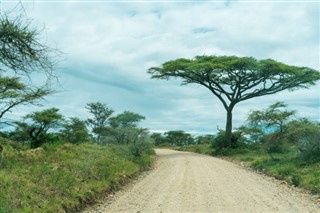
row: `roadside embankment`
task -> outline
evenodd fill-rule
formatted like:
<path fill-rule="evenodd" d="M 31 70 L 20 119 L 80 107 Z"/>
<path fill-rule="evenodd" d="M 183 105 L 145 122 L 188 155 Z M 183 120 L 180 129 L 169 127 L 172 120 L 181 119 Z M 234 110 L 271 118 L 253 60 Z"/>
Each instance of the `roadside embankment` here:
<path fill-rule="evenodd" d="M 131 154 L 127 146 L 121 146 L 111 145 L 103 146 L 87 143 L 76 145 L 70 144 L 46 146 L 32 150 L 16 150 L 6 142 L 1 142 L 2 152 L 0 162 L 0 213 L 15 212 L 71 212 L 79 210 L 96 199 L 101 195 L 108 191 L 112 190 L 132 176 L 134 176 L 152 164 L 154 153 L 153 151 L 144 153 L 139 158 Z"/>

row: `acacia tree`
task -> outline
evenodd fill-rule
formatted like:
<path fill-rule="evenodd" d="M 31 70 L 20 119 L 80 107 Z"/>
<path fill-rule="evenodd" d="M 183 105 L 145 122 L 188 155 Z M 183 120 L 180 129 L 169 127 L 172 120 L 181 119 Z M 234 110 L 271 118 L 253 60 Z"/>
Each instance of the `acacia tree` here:
<path fill-rule="evenodd" d="M 56 129 L 62 125 L 63 117 L 58 111 L 60 110 L 56 108 L 50 108 L 42 111 L 37 112 L 33 112 L 29 114 L 24 117 L 25 121 L 23 122 L 17 122 L 18 126 L 12 136 L 14 138 L 22 141 L 26 140 L 31 142 L 31 148 L 36 148 L 40 146 L 47 141 L 47 134 L 50 129 Z"/>
<path fill-rule="evenodd" d="M 13 108 L 19 105 L 30 104 L 36 104 L 38 99 L 40 99 L 49 94 L 51 92 L 47 89 L 42 87 L 38 88 L 32 88 L 20 82 L 19 83 L 19 78 L 15 77 L 0 77 L 0 119 L 2 119 L 4 115 L 8 112 Z M 5 123 L 10 124 L 5 121 L 1 121 L 1 123 Z"/>
<path fill-rule="evenodd" d="M 86 108 L 93 116 L 93 118 L 89 118 L 87 119 L 87 123 L 92 127 L 92 131 L 97 135 L 96 142 L 99 143 L 102 135 L 104 131 L 105 132 L 107 128 L 108 120 L 111 115 L 114 111 L 111 109 L 106 106 L 108 105 L 99 102 L 95 102 L 93 103 L 88 103 L 86 107 Z"/>
<path fill-rule="evenodd" d="M 191 135 L 191 134 L 185 132 L 180 130 L 172 130 L 164 133 L 169 143 L 173 144 L 174 145 L 181 146 L 194 144 L 194 139 Z"/>
<path fill-rule="evenodd" d="M 299 88 L 307 88 L 311 85 L 314 85 L 316 81 L 320 79 L 320 73 L 316 70 L 306 67 L 291 66 L 271 59 L 259 60 L 252 57 L 220 56 L 197 56 L 193 59 L 186 59 L 182 58 L 166 62 L 159 67 L 153 67 L 149 68 L 148 73 L 152 75 L 152 78 L 159 79 L 181 78 L 183 85 L 190 84 L 199 84 L 209 89 L 220 101 L 223 105 L 227 113 L 225 136 L 225 147 L 231 147 L 232 127 L 232 111 L 237 103 L 253 98 L 268 95 L 274 94 L 283 90 Z"/>
<path fill-rule="evenodd" d="M 140 136 L 143 135 L 146 130 L 142 128 L 138 128 L 138 125 L 137 125 L 140 121 L 145 119 L 145 117 L 139 114 L 133 112 L 127 111 L 122 112 L 124 113 L 119 114 L 116 116 L 110 118 L 110 127 L 109 132 L 115 139 L 118 144 L 123 144 L 136 143 Z"/>
<path fill-rule="evenodd" d="M 58 51 L 50 48 L 44 43 L 42 43 L 39 37 L 40 31 L 31 27 L 31 22 L 23 20 L 21 17 L 11 18 L 5 14 L 1 14 L 0 19 L 0 119 L 13 108 L 22 104 L 36 104 L 36 101 L 51 93 L 51 91 L 48 86 L 48 80 L 54 77 L 53 72 L 55 62 L 52 60 Z M 32 73 L 42 73 L 46 74 L 45 84 L 42 86 L 32 86 Z M 25 81 L 22 80 L 23 77 Z"/>
<path fill-rule="evenodd" d="M 260 127 L 264 128 L 267 127 L 276 128 L 276 129 L 281 135 L 285 130 L 285 128 L 290 119 L 295 113 L 295 111 L 289 110 L 286 109 L 288 105 L 283 102 L 275 102 L 277 103 L 271 105 L 265 110 L 259 110 L 251 111 L 248 116 L 247 120 L 250 126 L 258 128 Z"/>
<path fill-rule="evenodd" d="M 129 127 L 133 127 L 133 128 L 137 127 L 137 123 L 145 119 L 145 116 L 132 112 L 128 111 L 124 111 L 124 112 L 116 116 L 110 118 L 110 125 L 114 128 L 118 128 L 118 127 L 122 128 Z"/>
<path fill-rule="evenodd" d="M 156 146 L 166 143 L 168 143 L 168 139 L 161 134 L 162 133 L 152 133 L 150 136 L 151 139 L 153 139 Z"/>
<path fill-rule="evenodd" d="M 259 142 L 264 135 L 269 132 L 276 133 L 275 135 L 278 137 L 282 137 L 287 130 L 289 121 L 295 115 L 295 111 L 289 110 L 287 109 L 287 105 L 283 102 L 276 102 L 268 107 L 267 109 L 263 110 L 258 110 L 250 111 L 247 117 L 247 124 L 239 127 L 238 130 L 246 135 L 250 136 L 250 142 Z"/>
<path fill-rule="evenodd" d="M 64 129 L 61 131 L 64 137 L 68 142 L 76 144 L 82 143 L 88 141 L 89 137 L 89 134 L 86 125 L 86 121 L 80 120 L 80 119 L 76 117 L 72 117 L 63 124 Z"/>
<path fill-rule="evenodd" d="M 17 74 L 29 75 L 36 71 L 45 71 L 48 75 L 52 75 L 52 72 L 55 64 L 52 60 L 53 54 L 54 56 L 58 51 L 49 47 L 42 43 L 39 37 L 40 33 L 40 30 L 31 27 L 31 22 L 23 20 L 21 17 L 11 18 L 6 15 L 1 15 L 0 18 L 0 71 L 3 72 L 13 71 Z"/>

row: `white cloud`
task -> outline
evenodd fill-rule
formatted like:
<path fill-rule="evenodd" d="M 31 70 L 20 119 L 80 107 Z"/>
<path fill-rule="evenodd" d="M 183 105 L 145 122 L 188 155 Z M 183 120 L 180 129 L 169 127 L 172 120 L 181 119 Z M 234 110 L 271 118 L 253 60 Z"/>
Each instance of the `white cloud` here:
<path fill-rule="evenodd" d="M 263 2 L 234 2 L 170 3 L 120 3 L 60 2 L 43 3 L 37 2 L 24 4 L 27 13 L 40 25 L 46 24 L 48 42 L 54 41 L 65 54 L 66 60 L 61 65 L 62 69 L 57 70 L 60 74 L 66 91 L 50 97 L 48 105 L 59 107 L 66 116 L 77 116 L 84 118 L 88 115 L 84 107 L 86 103 L 96 101 L 104 102 L 117 111 L 130 110 L 145 115 L 147 119 L 141 124 L 151 129 L 165 130 L 180 129 L 191 132 L 196 131 L 206 132 L 216 131 L 217 126 L 224 129 L 225 111 L 218 99 L 204 88 L 193 86 L 180 86 L 180 80 L 160 81 L 151 79 L 146 71 L 149 67 L 157 66 L 166 61 L 182 57 L 191 58 L 202 54 L 252 56 L 258 58 L 270 58 L 294 65 L 311 67 L 319 70 L 319 7 L 317 3 Z M 234 126 L 241 125 L 249 109 L 259 109 L 277 101 L 285 101 L 302 116 L 320 120 L 319 111 L 319 84 L 310 90 L 300 90 L 292 93 L 284 92 L 271 96 L 251 100 L 239 104 L 234 111 Z M 5 10 L 10 4 L 3 4 Z"/>

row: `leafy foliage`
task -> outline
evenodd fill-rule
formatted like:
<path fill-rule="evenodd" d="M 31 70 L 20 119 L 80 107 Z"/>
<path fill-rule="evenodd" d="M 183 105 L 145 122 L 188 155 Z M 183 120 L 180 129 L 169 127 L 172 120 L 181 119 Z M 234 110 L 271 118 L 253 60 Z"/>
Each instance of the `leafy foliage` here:
<path fill-rule="evenodd" d="M 163 134 L 159 133 L 152 133 L 150 136 L 151 138 L 154 142 L 156 146 L 164 145 L 166 144 L 170 145 L 167 138 L 161 135 Z"/>
<path fill-rule="evenodd" d="M 242 133 L 245 138 L 247 138 L 246 143 L 258 143 L 260 142 L 262 137 L 263 137 L 264 133 L 263 129 L 256 127 L 258 126 L 247 125 L 243 125 L 239 127 L 238 126 L 237 130 Z"/>
<path fill-rule="evenodd" d="M 41 42 L 39 37 L 40 31 L 36 29 L 32 29 L 30 21 L 24 21 L 21 17 L 11 18 L 5 14 L 1 14 L 0 19 L 0 97 L 1 101 L 0 106 L 0 118 L 2 123 L 13 125 L 9 118 L 4 120 L 3 116 L 12 110 L 14 107 L 29 104 L 38 104 L 36 102 L 52 92 L 49 87 L 49 80 L 54 77 L 53 72 L 55 65 L 53 58 L 57 55 L 58 51 L 50 48 Z M 43 86 L 32 86 L 31 79 L 31 73 L 44 73 L 47 77 Z M 21 80 L 23 77 L 29 79 L 29 82 Z"/>
<path fill-rule="evenodd" d="M 34 88 L 21 83 L 18 77 L 1 77 L 0 75 L 0 101 L 1 99 L 0 106 L 0 119 L 2 119 L 4 115 L 8 112 L 13 108 L 19 105 L 32 104 L 36 104 L 38 100 L 49 94 L 50 94 L 50 90 L 46 89 L 45 87 L 41 88 Z M 1 121 L 4 123 L 9 123 L 6 121 Z"/>
<path fill-rule="evenodd" d="M 138 141 L 129 144 L 129 149 L 132 155 L 139 158 L 140 157 L 145 154 L 151 155 L 149 154 L 153 153 L 153 148 L 154 144 L 151 142 L 150 137 L 146 134 L 144 134 L 144 135 L 140 137 Z"/>
<path fill-rule="evenodd" d="M 211 142 L 211 147 L 215 150 L 214 153 L 217 154 L 221 154 L 225 151 L 223 150 L 229 147 L 226 147 L 226 140 L 225 132 L 223 131 L 219 131 L 217 135 L 215 137 L 212 143 Z M 241 142 L 242 138 L 242 132 L 235 132 L 232 134 L 231 143 L 233 148 L 237 148 L 239 146 L 239 142 Z"/>
<path fill-rule="evenodd" d="M 212 135 L 206 134 L 208 135 L 198 136 L 196 139 L 196 143 L 199 144 L 212 144 L 214 140 L 215 136 L 213 135 Z"/>
<path fill-rule="evenodd" d="M 110 126 L 108 129 L 108 133 L 114 138 L 116 143 L 119 144 L 124 144 L 137 143 L 140 139 L 144 137 L 146 130 L 147 129 L 142 128 L 138 128 L 138 124 L 141 120 L 145 119 L 145 117 L 136 113 L 131 112 L 127 111 L 124 111 L 124 112 L 116 116 L 110 118 Z"/>
<path fill-rule="evenodd" d="M 292 118 L 295 114 L 295 111 L 287 110 L 287 104 L 281 102 L 277 102 L 270 105 L 267 109 L 263 110 L 259 110 L 251 111 L 248 115 L 247 120 L 247 124 L 237 129 L 243 132 L 245 136 L 249 136 L 249 142 L 262 143 L 265 150 L 270 154 L 275 153 L 282 153 L 286 152 L 289 148 L 287 142 L 288 142 L 286 134 L 288 134 L 288 127 L 290 122 Z"/>
<path fill-rule="evenodd" d="M 75 117 L 71 117 L 70 119 L 63 124 L 63 128 L 62 131 L 61 131 L 66 141 L 76 144 L 86 142 L 89 140 L 89 134 L 86 126 L 86 122 L 81 120 L 80 119 Z"/>
<path fill-rule="evenodd" d="M 273 157 L 272 154 L 274 153 L 284 153 L 288 151 L 288 146 L 285 142 L 285 138 L 279 133 L 272 133 L 270 134 L 264 135 L 261 139 L 261 143 L 263 144 L 263 148 L 265 149 L 267 153 L 271 154 L 270 156 Z"/>
<path fill-rule="evenodd" d="M 250 127 L 255 127 L 261 129 L 262 131 L 266 129 L 266 128 L 270 128 L 282 134 L 286 131 L 286 127 L 288 123 L 292 117 L 295 113 L 295 111 L 293 111 L 287 110 L 287 104 L 286 104 L 282 102 L 275 102 L 277 103 L 271 105 L 265 110 L 261 110 L 251 111 L 248 116 L 247 120 L 249 124 Z"/>
<path fill-rule="evenodd" d="M 34 72 L 39 71 L 44 71 L 51 76 L 55 64 L 52 60 L 53 57 L 57 55 L 58 51 L 51 48 L 40 42 L 41 40 L 39 37 L 40 31 L 34 28 L 33 30 L 31 27 L 31 22 L 25 21 L 20 17 L 10 18 L 6 15 L 1 14 L 0 19 L 0 72 L 13 71 L 19 74 L 28 75 Z"/>
<path fill-rule="evenodd" d="M 119 128 L 132 127 L 136 127 L 138 122 L 145 119 L 145 117 L 136 113 L 128 111 L 124 111 L 124 112 L 116 116 L 110 118 L 110 124 L 112 128 Z"/>
<path fill-rule="evenodd" d="M 290 142 L 293 143 L 297 142 L 305 137 L 308 137 L 308 135 L 314 135 L 320 132 L 320 123 L 312 121 L 306 118 L 298 118 L 300 119 L 290 121 L 287 126 L 287 131 L 285 135 L 286 139 Z"/>
<path fill-rule="evenodd" d="M 297 146 L 304 160 L 311 160 L 319 161 L 320 159 L 320 123 L 318 122 L 312 122 L 305 118 L 301 118 L 303 119 L 296 120 L 289 123 L 288 131 L 286 135 L 288 141 L 289 141 L 293 140 Z"/>
<path fill-rule="evenodd" d="M 168 142 L 174 145 L 179 146 L 185 146 L 190 145 L 195 143 L 194 138 L 188 133 L 183 132 L 185 131 L 177 130 L 169 131 L 165 133 L 165 135 L 167 139 Z"/>
<path fill-rule="evenodd" d="M 49 129 L 55 129 L 61 126 L 63 117 L 59 112 L 58 114 L 59 109 L 55 108 L 51 108 L 38 112 L 34 112 L 27 115 L 25 117 L 26 120 L 30 120 L 30 122 L 19 122 L 15 132 L 12 133 L 12 138 L 17 139 L 21 141 L 27 142 L 31 141 L 31 147 L 36 148 L 40 146 L 44 143 L 50 140 L 50 138 L 55 139 L 57 138 L 52 138 L 52 135 L 48 134 Z"/>
<path fill-rule="evenodd" d="M 193 83 L 198 84 L 207 88 L 220 100 L 227 112 L 226 131 L 226 138 L 225 143 L 231 148 L 232 126 L 232 110 L 237 103 L 253 98 L 276 93 L 287 89 L 291 90 L 295 88 L 306 88 L 311 85 L 314 85 L 316 81 L 320 79 L 320 73 L 314 69 L 303 67 L 290 66 L 270 59 L 262 60 L 258 60 L 251 57 L 221 56 L 197 56 L 193 59 L 184 59 L 182 58 L 166 62 L 159 67 L 152 67 L 147 71 L 154 78 L 167 80 L 171 78 L 178 78 L 182 79 L 182 84 L 189 84 Z"/>
<path fill-rule="evenodd" d="M 99 143 L 102 141 L 100 141 L 102 134 L 106 131 L 107 123 L 108 125 L 108 120 L 111 115 L 114 111 L 111 109 L 106 106 L 108 105 L 98 102 L 94 102 L 96 103 L 88 103 L 86 109 L 88 109 L 91 114 L 92 114 L 93 118 L 89 118 L 87 121 L 89 125 L 93 128 L 93 131 L 97 136 L 96 140 L 98 144 Z"/>
<path fill-rule="evenodd" d="M 299 144 L 299 149 L 304 159 L 308 160 L 312 159 L 313 160 L 319 160 L 320 158 L 320 132 L 317 132 L 304 138 L 300 139 Z"/>

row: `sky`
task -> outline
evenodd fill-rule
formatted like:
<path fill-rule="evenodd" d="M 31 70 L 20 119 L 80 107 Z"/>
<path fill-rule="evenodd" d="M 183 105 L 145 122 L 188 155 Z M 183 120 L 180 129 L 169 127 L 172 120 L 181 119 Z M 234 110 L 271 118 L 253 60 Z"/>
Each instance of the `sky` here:
<path fill-rule="evenodd" d="M 171 130 L 181 130 L 194 134 L 211 134 L 225 128 L 226 112 L 219 100 L 207 89 L 197 85 L 180 86 L 181 80 L 155 80 L 147 73 L 148 67 L 159 66 L 166 61 L 181 58 L 193 58 L 198 55 L 223 55 L 250 56 L 260 59 L 270 58 L 291 65 L 309 67 L 320 71 L 319 40 L 320 36 L 319 17 L 319 1 L 230 1 L 102 1 L 53 1 L 21 1 L 24 9 L 23 16 L 31 19 L 34 26 L 43 29 L 42 37 L 49 46 L 56 47 L 63 52 L 59 59 L 59 64 L 55 71 L 59 78 L 60 86 L 56 86 L 57 93 L 47 97 L 43 107 L 21 107 L 12 112 L 14 116 L 22 116 L 31 111 L 37 111 L 56 106 L 65 117 L 77 117 L 85 119 L 90 115 L 85 108 L 86 104 L 92 102 L 102 102 L 115 111 L 114 116 L 126 110 L 138 113 L 147 117 L 140 125 L 154 132 L 163 132 Z M 289 109 L 297 111 L 297 116 L 320 121 L 320 83 L 314 86 L 289 92 L 284 91 L 277 94 L 253 99 L 237 104 L 233 112 L 234 128 L 243 124 L 250 110 L 262 110 L 279 100 L 288 104 Z M 19 2 L 10 0 L 2 0 L 2 12 L 11 11 Z"/>

